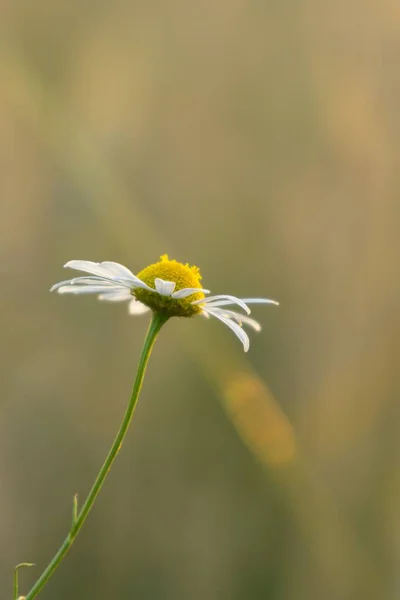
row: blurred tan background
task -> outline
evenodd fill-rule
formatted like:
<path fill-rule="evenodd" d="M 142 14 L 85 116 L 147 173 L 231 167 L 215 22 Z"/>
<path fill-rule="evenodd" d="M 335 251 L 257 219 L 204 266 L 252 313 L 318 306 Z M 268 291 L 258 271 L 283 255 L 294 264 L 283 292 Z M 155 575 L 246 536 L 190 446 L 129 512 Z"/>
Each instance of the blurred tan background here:
<path fill-rule="evenodd" d="M 51 296 L 49 286 L 66 277 L 61 265 L 70 259 L 115 260 L 137 271 L 164 254 L 201 266 L 204 285 L 215 293 L 279 298 L 282 307 L 255 307 L 252 314 L 263 323 L 263 333 L 253 334 L 249 355 L 221 323 L 199 319 L 170 321 L 157 342 L 132 430 L 94 510 L 67 559 L 42 594 L 42 599 L 241 600 L 398 600 L 400 594 L 399 289 L 400 9 L 396 0 L 322 0 L 116 1 L 3 0 L 0 7 L 0 270 L 1 274 L 0 563 L 1 598 L 11 598 L 13 565 L 29 559 L 38 566 L 21 574 L 21 593 L 27 592 L 65 537 L 70 523 L 73 493 L 84 498 L 114 436 L 129 396 L 147 320 L 128 317 L 125 306 L 100 304 L 95 299 Z"/>

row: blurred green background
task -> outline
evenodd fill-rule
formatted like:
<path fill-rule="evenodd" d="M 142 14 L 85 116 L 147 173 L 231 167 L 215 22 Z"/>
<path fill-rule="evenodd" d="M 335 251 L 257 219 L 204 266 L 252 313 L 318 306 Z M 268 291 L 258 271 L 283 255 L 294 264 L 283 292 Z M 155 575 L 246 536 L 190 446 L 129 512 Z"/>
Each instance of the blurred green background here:
<path fill-rule="evenodd" d="M 44 599 L 239 600 L 397 600 L 400 596 L 399 288 L 400 10 L 398 1 L 244 0 L 103 0 L 3 0 L 0 7 L 0 238 L 2 286 L 1 302 L 0 507 L 0 582 L 3 598 L 12 598 L 12 570 L 19 561 L 34 561 L 38 566 L 21 574 L 21 593 L 27 592 L 64 538 L 70 524 L 73 493 L 84 498 L 114 436 L 128 399 L 148 319 L 128 317 L 126 305 L 104 305 L 92 297 L 60 297 L 47 290 L 66 276 L 61 266 L 70 259 L 115 260 L 137 272 L 163 254 L 201 266 L 204 285 L 214 293 L 279 298 L 281 307 L 254 307 L 253 314 L 264 326 L 245 356 L 238 340 L 218 321 L 176 319 L 167 325 L 156 346 L 132 429 L 94 510 L 66 561 L 40 597 Z"/>

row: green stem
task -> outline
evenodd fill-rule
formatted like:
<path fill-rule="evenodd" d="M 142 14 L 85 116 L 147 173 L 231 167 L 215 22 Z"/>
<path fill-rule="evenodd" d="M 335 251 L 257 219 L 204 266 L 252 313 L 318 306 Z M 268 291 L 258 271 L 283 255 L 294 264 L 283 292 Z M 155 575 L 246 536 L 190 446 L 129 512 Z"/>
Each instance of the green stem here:
<path fill-rule="evenodd" d="M 130 400 L 120 428 L 107 457 L 95 481 L 81 510 L 76 515 L 76 497 L 74 498 L 73 521 L 71 529 L 66 539 L 43 573 L 26 596 L 26 600 L 31 600 L 36 597 L 51 577 L 69 550 L 86 519 L 105 480 L 108 473 L 121 447 L 133 415 L 137 403 L 150 354 L 158 333 L 167 319 L 161 315 L 154 314 L 146 336 L 138 367 L 137 373 Z"/>

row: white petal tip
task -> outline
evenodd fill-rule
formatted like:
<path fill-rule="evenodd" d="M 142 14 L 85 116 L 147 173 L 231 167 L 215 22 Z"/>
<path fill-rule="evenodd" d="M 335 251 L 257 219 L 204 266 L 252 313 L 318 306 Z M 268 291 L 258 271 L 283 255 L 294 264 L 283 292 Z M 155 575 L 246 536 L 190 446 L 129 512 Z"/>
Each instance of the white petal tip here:
<path fill-rule="evenodd" d="M 261 302 L 254 302 L 257 303 L 261 303 L 274 305 L 279 306 L 280 304 L 281 303 L 277 301 L 272 299 L 265 299 Z"/>

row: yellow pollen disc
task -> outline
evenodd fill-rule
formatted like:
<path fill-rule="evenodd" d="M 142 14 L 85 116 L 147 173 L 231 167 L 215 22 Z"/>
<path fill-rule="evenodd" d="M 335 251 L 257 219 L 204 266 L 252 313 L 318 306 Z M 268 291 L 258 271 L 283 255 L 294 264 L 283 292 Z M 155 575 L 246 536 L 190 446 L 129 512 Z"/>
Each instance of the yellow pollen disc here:
<path fill-rule="evenodd" d="M 203 288 L 200 282 L 201 276 L 198 267 L 185 264 L 169 259 L 167 255 L 162 255 L 159 262 L 153 264 L 147 267 L 136 275 L 139 279 L 155 290 L 154 292 L 138 288 L 133 290 L 132 293 L 138 300 L 156 312 L 160 312 L 169 316 L 178 316 L 189 317 L 199 313 L 201 310 L 199 306 L 190 304 L 194 301 L 205 298 L 204 292 L 196 292 L 185 298 L 181 299 L 175 299 L 158 294 L 155 289 L 155 279 L 159 278 L 165 281 L 175 282 L 175 291 L 187 288 Z"/>

